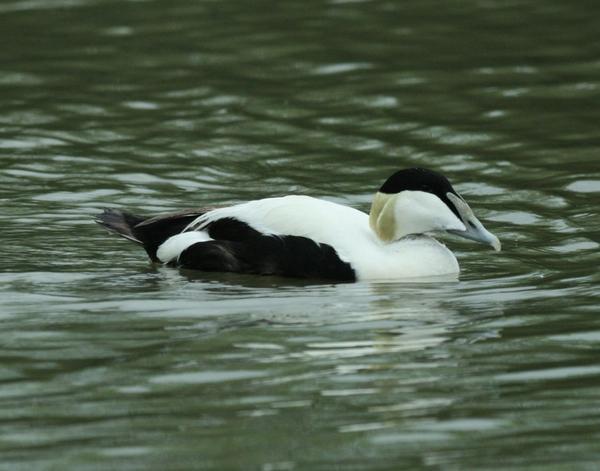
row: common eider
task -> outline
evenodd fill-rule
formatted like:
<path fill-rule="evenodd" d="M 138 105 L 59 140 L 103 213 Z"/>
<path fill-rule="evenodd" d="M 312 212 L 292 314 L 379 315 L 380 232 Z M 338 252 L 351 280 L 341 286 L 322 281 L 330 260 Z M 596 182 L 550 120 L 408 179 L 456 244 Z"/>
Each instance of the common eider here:
<path fill-rule="evenodd" d="M 485 229 L 465 201 L 453 188 L 447 178 L 436 172 L 421 168 L 411 168 L 398 171 L 388 178 L 374 196 L 369 214 L 350 207 L 307 196 L 294 195 L 262 199 L 215 209 L 193 209 L 147 218 L 112 209 L 105 209 L 96 221 L 107 229 L 143 246 L 152 261 L 174 266 L 210 272 L 230 272 L 345 281 L 411 279 L 459 274 L 459 267 L 456 257 L 447 247 L 428 234 L 443 231 L 490 245 L 498 252 L 501 247 L 499 239 Z"/>

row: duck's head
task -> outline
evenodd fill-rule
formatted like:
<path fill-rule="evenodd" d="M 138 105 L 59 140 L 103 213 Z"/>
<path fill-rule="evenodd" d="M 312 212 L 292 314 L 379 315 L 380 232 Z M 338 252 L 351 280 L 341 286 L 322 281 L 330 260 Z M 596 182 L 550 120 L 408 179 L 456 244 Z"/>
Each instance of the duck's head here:
<path fill-rule="evenodd" d="M 394 241 L 411 234 L 420 234 L 436 231 L 446 231 L 465 238 L 491 245 L 497 252 L 502 248 L 499 239 L 487 230 L 475 216 L 466 202 L 454 189 L 446 177 L 433 171 L 421 168 L 411 168 L 396 172 L 386 180 L 374 197 L 370 213 L 370 226 L 380 239 L 387 242 Z"/>

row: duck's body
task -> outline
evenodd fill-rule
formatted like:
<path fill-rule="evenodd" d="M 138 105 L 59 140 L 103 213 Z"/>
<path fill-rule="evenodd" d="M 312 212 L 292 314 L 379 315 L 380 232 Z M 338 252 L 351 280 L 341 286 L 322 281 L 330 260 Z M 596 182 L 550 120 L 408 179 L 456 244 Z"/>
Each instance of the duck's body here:
<path fill-rule="evenodd" d="M 333 279 L 343 281 L 386 279 L 407 279 L 458 274 L 459 266 L 454 254 L 442 244 L 425 233 L 431 230 L 445 230 L 468 233 L 465 224 L 457 216 L 462 214 L 452 202 L 443 201 L 430 191 L 411 188 L 420 177 L 439 179 L 452 189 L 443 176 L 420 169 L 411 169 L 393 175 L 376 195 L 370 215 L 350 207 L 307 196 L 290 196 L 263 199 L 212 210 L 193 210 L 147 219 L 112 210 L 106 210 L 97 221 L 112 231 L 143 245 L 152 260 L 198 270 L 280 275 L 296 277 Z M 407 191 L 389 192 L 390 180 L 403 172 L 403 185 L 409 182 Z M 462 199 L 456 194 L 456 205 L 460 206 Z M 440 193 L 446 201 L 446 193 Z"/>
<path fill-rule="evenodd" d="M 431 276 L 458 273 L 459 269 L 457 261 L 451 251 L 431 237 L 425 236 L 407 237 L 392 243 L 386 243 L 380 240 L 369 226 L 369 216 L 365 213 L 350 207 L 311 197 L 294 195 L 282 197 L 257 200 L 204 213 L 189 224 L 187 231 L 173 236 L 164 242 L 157 250 L 157 258 L 164 263 L 169 263 L 180 258 L 181 254 L 195 243 L 212 241 L 208 228 L 219 221 L 232 219 L 240 222 L 268 237 L 278 239 L 282 255 L 295 242 L 298 257 L 316 256 L 321 258 L 327 246 L 334 250 L 337 257 L 330 257 L 329 265 L 347 264 L 354 274 L 354 279 L 382 279 Z M 301 242 L 308 244 L 307 250 L 302 251 Z M 231 234 L 221 234 L 220 237 L 233 238 Z M 291 270 L 282 270 L 280 274 L 285 274 Z M 313 260 L 309 265 L 314 265 L 317 260 Z M 261 257 L 270 256 L 265 253 Z"/>

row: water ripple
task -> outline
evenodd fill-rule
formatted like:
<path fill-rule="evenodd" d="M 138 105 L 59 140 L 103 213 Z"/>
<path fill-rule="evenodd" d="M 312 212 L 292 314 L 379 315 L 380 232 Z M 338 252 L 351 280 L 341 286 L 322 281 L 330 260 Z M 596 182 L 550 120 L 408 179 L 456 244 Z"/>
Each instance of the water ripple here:
<path fill-rule="evenodd" d="M 0 274 L 2 465 L 7 469 L 44 468 L 75 469 L 180 468 L 201 462 L 206 469 L 393 469 L 403 462 L 408 467 L 468 469 L 589 466 L 597 466 L 599 372 L 597 365 L 600 221 L 595 198 L 600 188 L 597 160 L 598 89 L 597 21 L 592 11 L 556 1 L 509 4 L 488 1 L 462 4 L 342 1 L 250 5 L 239 2 L 122 2 L 116 12 L 103 0 L 7 0 L 0 5 L 5 52 L 0 115 L 2 253 Z M 293 193 L 311 194 L 368 211 L 372 195 L 390 173 L 408 166 L 432 167 L 446 174 L 487 227 L 501 238 L 504 250 L 499 253 L 455 237 L 439 236 L 458 256 L 462 270 L 460 281 L 432 280 L 428 283 L 361 283 L 338 285 L 287 279 L 193 272 L 151 265 L 138 247 L 107 234 L 91 221 L 103 206 L 146 214 Z"/>

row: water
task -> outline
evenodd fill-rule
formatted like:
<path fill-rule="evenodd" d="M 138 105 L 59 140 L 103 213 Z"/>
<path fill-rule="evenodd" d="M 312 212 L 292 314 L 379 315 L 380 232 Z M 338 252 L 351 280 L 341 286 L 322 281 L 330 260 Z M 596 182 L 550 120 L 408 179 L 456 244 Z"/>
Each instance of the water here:
<path fill-rule="evenodd" d="M 596 469 L 600 456 L 600 321 L 598 317 L 600 168 L 598 162 L 600 107 L 600 44 L 597 40 L 598 2 L 521 1 L 409 2 L 273 2 L 46 0 L 4 0 L 0 5 L 0 223 L 2 242 L 0 273 L 0 468 L 10 470 L 52 469 L 256 469 L 260 470 L 503 469 Z M 291 193 L 319 196 L 367 210 L 372 193 L 392 171 L 413 165 L 433 167 L 449 176 L 490 230 L 502 239 L 504 251 L 498 254 L 468 241 L 446 238 L 462 265 L 461 282 L 429 284 L 358 283 L 337 285 L 231 275 L 208 275 L 150 266 L 138 248 L 106 233 L 90 221 L 102 207 L 127 208 L 144 214 Z"/>

